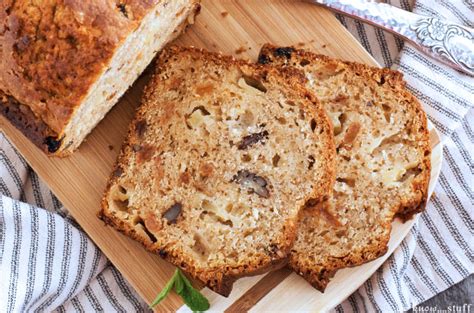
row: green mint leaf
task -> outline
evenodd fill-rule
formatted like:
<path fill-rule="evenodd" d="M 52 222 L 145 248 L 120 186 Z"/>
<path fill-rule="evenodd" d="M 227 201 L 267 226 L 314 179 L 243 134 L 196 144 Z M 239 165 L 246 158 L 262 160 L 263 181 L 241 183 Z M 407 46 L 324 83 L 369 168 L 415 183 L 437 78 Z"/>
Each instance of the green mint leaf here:
<path fill-rule="evenodd" d="M 195 289 L 189 281 L 179 269 L 176 269 L 172 277 L 158 295 L 154 301 L 150 304 L 150 308 L 152 308 L 161 302 L 169 293 L 174 285 L 174 289 L 177 294 L 180 295 L 184 302 L 192 311 L 197 312 L 204 311 L 208 310 L 210 306 L 209 302 L 199 291 Z"/>
<path fill-rule="evenodd" d="M 180 277 L 181 283 L 183 283 L 181 291 L 178 293 L 182 298 L 187 306 L 194 312 L 205 311 L 209 309 L 210 305 L 208 299 L 203 296 L 199 291 L 195 289 L 189 281 L 180 270 L 178 274 Z"/>
<path fill-rule="evenodd" d="M 182 278 L 183 274 L 182 276 L 180 272 L 179 272 L 175 281 L 174 288 L 175 292 L 179 295 L 181 294 L 184 287 L 184 282 Z"/>
<path fill-rule="evenodd" d="M 181 293 L 182 294 L 180 294 L 184 301 L 187 306 L 194 312 L 200 312 L 205 311 L 209 309 L 210 305 L 209 301 L 197 290 L 193 288 L 192 289 L 187 287 L 185 287 Z"/>
<path fill-rule="evenodd" d="M 181 277 L 178 269 L 176 269 L 175 273 L 162 290 L 157 296 L 154 301 L 150 304 L 150 308 L 152 308 L 161 302 L 168 294 L 171 290 L 176 280 L 181 280 Z"/>

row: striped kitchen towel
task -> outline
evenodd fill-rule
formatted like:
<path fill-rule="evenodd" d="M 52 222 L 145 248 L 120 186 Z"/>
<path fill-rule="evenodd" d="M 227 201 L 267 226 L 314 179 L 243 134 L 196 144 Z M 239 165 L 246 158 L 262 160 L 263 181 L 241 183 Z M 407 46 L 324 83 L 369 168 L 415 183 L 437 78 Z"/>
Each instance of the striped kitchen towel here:
<path fill-rule="evenodd" d="M 410 90 L 422 103 L 431 120 L 441 134 L 444 146 L 444 162 L 438 185 L 426 211 L 401 245 L 377 272 L 349 298 L 334 309 L 338 312 L 397 312 L 409 309 L 458 282 L 474 272 L 473 236 L 474 178 L 474 79 L 427 58 L 411 46 L 384 32 L 350 19 L 338 16 L 340 20 L 373 56 L 384 66 L 397 68 L 404 73 Z M 148 311 L 147 306 L 75 222 L 47 187 L 29 167 L 4 136 L 0 132 L 0 312 L 71 311 L 85 312 L 98 311 L 141 312 Z M 470 0 L 449 1 L 445 0 L 418 0 L 414 6 L 407 0 L 391 0 L 391 4 L 422 14 L 446 18 L 471 27 L 474 23 L 474 3 Z"/>

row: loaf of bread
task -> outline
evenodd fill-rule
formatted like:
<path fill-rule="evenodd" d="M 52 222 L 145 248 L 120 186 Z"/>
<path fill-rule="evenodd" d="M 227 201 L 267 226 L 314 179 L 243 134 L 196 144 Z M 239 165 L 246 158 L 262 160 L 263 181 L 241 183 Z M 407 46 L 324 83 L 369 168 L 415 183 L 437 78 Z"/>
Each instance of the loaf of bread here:
<path fill-rule="evenodd" d="M 74 151 L 141 73 L 163 46 L 178 35 L 185 26 L 192 21 L 199 8 L 199 0 L 158 1 L 154 0 L 94 0 L 42 1 L 35 5 L 31 0 L 0 1 L 0 112 L 38 146 L 49 154 L 64 156 Z"/>
<path fill-rule="evenodd" d="M 315 93 L 332 120 L 337 153 L 336 160 L 336 180 L 333 196 L 325 203 L 306 209 L 301 216 L 298 237 L 290 256 L 290 266 L 322 292 L 337 269 L 358 265 L 376 258 L 385 253 L 390 234 L 392 220 L 396 215 L 406 219 L 425 208 L 430 172 L 430 148 L 426 117 L 418 101 L 407 91 L 401 74 L 396 71 L 371 67 L 361 64 L 346 62 L 288 47 L 275 47 L 267 45 L 262 48 L 258 63 L 271 64 L 301 69 L 307 77 L 307 87 Z"/>
<path fill-rule="evenodd" d="M 156 253 L 192 275 L 220 294 L 227 296 L 231 290 L 233 281 L 242 276 L 253 275 L 284 266 L 295 237 L 298 214 L 307 201 L 318 202 L 328 197 L 334 182 L 334 164 L 335 150 L 330 122 L 312 94 L 303 87 L 304 78 L 298 70 L 278 70 L 270 66 L 261 66 L 217 54 L 190 48 L 171 47 L 164 50 L 159 58 L 156 73 L 145 90 L 144 100 L 133 122 L 102 202 L 101 218 L 107 223 L 144 244 L 147 249 Z"/>

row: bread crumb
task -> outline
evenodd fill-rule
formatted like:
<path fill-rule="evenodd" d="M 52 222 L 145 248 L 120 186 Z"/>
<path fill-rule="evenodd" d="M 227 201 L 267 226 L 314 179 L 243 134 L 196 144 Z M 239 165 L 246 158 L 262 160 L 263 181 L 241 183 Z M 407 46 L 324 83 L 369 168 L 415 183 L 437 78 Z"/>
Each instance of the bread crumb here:
<path fill-rule="evenodd" d="M 299 47 L 301 47 L 305 46 L 305 43 L 304 42 L 301 42 L 297 43 L 298 48 Z"/>
<path fill-rule="evenodd" d="M 247 52 L 247 48 L 242 46 L 243 47 L 241 47 L 236 50 L 235 51 L 236 54 L 240 54 L 245 52 L 246 50 Z"/>
<path fill-rule="evenodd" d="M 114 146 L 112 145 L 108 145 L 108 149 L 111 151 L 114 150 Z"/>
<path fill-rule="evenodd" d="M 327 44 L 323 44 L 322 47 L 322 48 L 326 48 L 327 46 Z"/>
<path fill-rule="evenodd" d="M 223 11 L 222 13 L 221 11 L 221 16 L 225 18 L 227 16 L 228 16 L 229 13 L 227 11 Z"/>

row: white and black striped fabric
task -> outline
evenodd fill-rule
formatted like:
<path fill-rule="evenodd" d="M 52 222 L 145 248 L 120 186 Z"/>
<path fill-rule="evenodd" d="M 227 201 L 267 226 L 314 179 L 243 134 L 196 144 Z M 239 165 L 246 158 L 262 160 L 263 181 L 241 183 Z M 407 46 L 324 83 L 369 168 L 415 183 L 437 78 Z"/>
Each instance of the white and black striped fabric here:
<path fill-rule="evenodd" d="M 474 191 L 474 79 L 427 58 L 411 46 L 384 32 L 350 19 L 338 16 L 341 21 L 381 65 L 397 68 L 404 73 L 410 90 L 423 104 L 426 111 L 442 137 L 444 162 L 438 185 L 426 211 L 401 245 L 377 272 L 349 298 L 335 308 L 335 312 L 399 312 L 409 309 L 474 273 L 474 236 L 473 232 Z M 56 198 L 0 132 L 0 312 L 41 312 L 45 311 L 78 312 L 106 311 L 135 312 L 149 311 L 145 303 L 128 284 L 69 215 Z M 391 0 L 391 4 L 423 14 L 446 18 L 468 26 L 474 27 L 474 3 L 470 0 L 418 0 L 414 6 L 410 0 Z"/>
<path fill-rule="evenodd" d="M 335 312 L 398 312 L 410 309 L 462 280 L 474 272 L 474 191 L 474 78 L 459 72 L 437 62 L 422 54 L 409 44 L 404 45 L 401 40 L 381 30 L 338 15 L 339 19 L 381 65 L 394 68 L 404 73 L 404 77 L 411 92 L 421 101 L 428 116 L 439 132 L 443 143 L 443 165 L 439 180 L 426 210 L 401 245 L 376 273 L 348 299 L 335 308 Z M 474 27 L 474 2 L 470 0 L 418 0 L 414 2 L 407 0 L 394 0 L 385 2 L 420 14 L 444 18 L 470 27 Z"/>
<path fill-rule="evenodd" d="M 101 311 L 142 312 L 146 310 L 146 305 L 101 252 L 74 221 L 48 188 L 28 166 L 24 160 L 0 132 L 0 312 L 48 312 L 53 310 L 87 312 Z"/>

